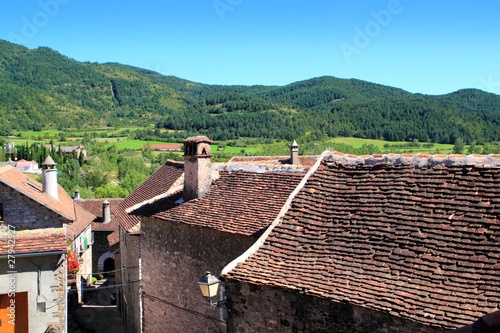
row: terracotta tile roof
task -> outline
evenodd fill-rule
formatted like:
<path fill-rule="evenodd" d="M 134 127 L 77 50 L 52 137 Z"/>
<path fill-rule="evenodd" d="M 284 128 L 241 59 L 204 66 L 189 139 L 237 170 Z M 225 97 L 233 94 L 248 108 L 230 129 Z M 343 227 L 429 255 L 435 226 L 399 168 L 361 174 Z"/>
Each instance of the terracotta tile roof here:
<path fill-rule="evenodd" d="M 141 204 L 160 199 L 170 189 L 177 183 L 183 174 L 183 162 L 167 161 L 166 164 L 161 167 L 119 204 L 111 209 L 121 226 L 126 230 L 130 230 L 136 226 L 140 221 L 140 217 L 128 214 L 126 210 L 130 211 L 132 207 L 138 208 Z"/>
<path fill-rule="evenodd" d="M 285 201 L 304 176 L 305 172 L 259 172 L 236 171 L 219 171 L 220 177 L 211 187 L 204 197 L 186 202 L 177 207 L 154 214 L 157 218 L 170 221 L 211 228 L 222 231 L 250 236 L 257 236 L 268 227 L 278 214 Z"/>
<path fill-rule="evenodd" d="M 134 215 L 139 218 L 144 217 L 150 217 L 155 215 L 155 214 L 167 211 L 175 207 L 179 206 L 179 204 L 183 202 L 182 196 L 182 192 L 178 192 L 172 195 L 155 201 L 149 204 L 144 205 L 129 214 Z"/>
<path fill-rule="evenodd" d="M 28 160 L 20 159 L 22 160 L 18 160 L 16 164 L 16 167 L 29 167 L 33 164 L 37 162 L 31 161 L 26 161 Z"/>
<path fill-rule="evenodd" d="M 112 246 L 119 243 L 120 239 L 119 238 L 119 230 L 116 230 L 107 236 L 108 245 L 111 247 Z"/>
<path fill-rule="evenodd" d="M 84 208 L 73 202 L 73 204 L 76 216 L 76 220 L 71 223 L 67 225 L 67 234 L 69 237 L 74 239 L 76 237 L 86 229 L 93 222 L 96 217 L 92 214 L 84 209 Z"/>
<path fill-rule="evenodd" d="M 336 302 L 345 302 L 382 311 L 433 326 L 440 326 L 450 329 L 469 324 L 481 316 L 498 310 L 500 302 L 500 169 L 499 156 L 466 156 L 392 155 L 357 156 L 334 153 L 326 157 L 322 166 L 315 171 L 293 201 L 281 224 L 277 225 L 259 249 L 229 272 L 225 277 L 257 284 L 269 285 L 295 290 Z"/>
<path fill-rule="evenodd" d="M 255 161 L 251 161 L 241 162 L 232 162 L 226 163 L 214 164 L 213 168 L 217 171 L 244 171 L 258 173 L 271 172 L 275 172 L 306 173 L 311 166 L 299 165 L 282 164 L 275 161 Z"/>
<path fill-rule="evenodd" d="M 52 210 L 66 219 L 72 221 L 76 219 L 73 205 L 73 201 L 59 184 L 58 187 L 58 195 L 59 201 L 42 192 L 42 184 L 36 181 L 15 168 L 8 166 L 0 167 L 0 182 L 3 183 L 19 192 L 43 205 Z"/>
<path fill-rule="evenodd" d="M 17 231 L 15 235 L 14 257 L 21 254 L 50 252 L 61 251 L 65 251 L 67 246 L 64 228 L 48 228 L 46 229 L 40 229 Z M 2 228 L 0 231 L 0 256 L 9 254 L 8 232 L 5 232 L 6 228 Z"/>
<path fill-rule="evenodd" d="M 34 180 L 20 171 L 10 166 L 5 166 L 0 168 L 0 182 L 8 186 L 53 211 L 68 221 L 68 236 L 74 237 L 83 231 L 96 217 L 81 207 L 75 204 L 73 199 L 68 195 L 62 187 L 58 184 L 58 200 L 56 200 L 42 191 L 42 184 Z"/>
<path fill-rule="evenodd" d="M 102 223 L 102 210 L 103 202 L 106 200 L 110 203 L 110 209 L 113 209 L 121 203 L 125 199 L 117 198 L 111 198 L 109 199 L 81 199 L 74 201 L 79 205 L 89 212 L 96 216 L 92 223 L 92 231 L 113 231 L 118 230 L 118 221 L 112 213 L 111 215 L 111 221 L 107 223 Z"/>
<path fill-rule="evenodd" d="M 259 164 L 277 164 L 288 165 L 291 163 L 290 156 L 236 156 L 231 159 L 228 163 L 232 163 Z M 299 156 L 300 165 L 305 166 L 303 167 L 309 168 L 313 165 L 318 157 L 318 156 L 309 155 L 311 156 L 303 155 Z"/>

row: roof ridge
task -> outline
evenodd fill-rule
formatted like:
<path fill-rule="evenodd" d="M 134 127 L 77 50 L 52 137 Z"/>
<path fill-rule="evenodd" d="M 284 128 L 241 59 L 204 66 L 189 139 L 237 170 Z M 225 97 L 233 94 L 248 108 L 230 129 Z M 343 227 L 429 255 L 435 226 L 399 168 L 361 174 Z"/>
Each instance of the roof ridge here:
<path fill-rule="evenodd" d="M 0 174 L 1 174 L 8 171 L 9 169 L 13 169 L 15 168 L 10 165 L 3 165 L 5 166 L 0 166 Z"/>
<path fill-rule="evenodd" d="M 325 156 L 323 162 L 328 165 L 336 163 L 351 165 L 358 165 L 365 164 L 370 165 L 391 164 L 395 165 L 408 164 L 413 164 L 419 167 L 426 167 L 443 166 L 460 165 L 467 166 L 471 165 L 494 166 L 500 166 L 500 154 L 490 154 L 486 155 L 472 154 L 467 155 L 457 154 L 443 154 L 409 153 L 397 154 L 393 153 L 366 155 L 358 155 L 348 154 L 336 151 L 330 151 Z"/>
<path fill-rule="evenodd" d="M 166 160 L 165 165 L 169 165 L 179 167 L 183 167 L 184 165 L 184 161 L 180 161 L 172 160 L 168 159 L 170 160 Z"/>
<path fill-rule="evenodd" d="M 301 165 L 270 163 L 250 161 L 251 162 L 239 162 L 223 163 L 215 165 L 216 171 L 241 171 L 258 173 L 275 172 L 286 172 L 305 173 L 310 169 Z"/>

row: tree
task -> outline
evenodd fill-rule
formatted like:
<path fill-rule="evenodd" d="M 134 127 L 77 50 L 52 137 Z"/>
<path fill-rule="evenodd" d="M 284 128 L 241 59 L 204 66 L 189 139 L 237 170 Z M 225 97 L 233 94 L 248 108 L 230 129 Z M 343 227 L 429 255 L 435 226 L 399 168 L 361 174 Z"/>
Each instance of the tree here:
<path fill-rule="evenodd" d="M 465 146 L 464 140 L 460 137 L 458 137 L 455 141 L 453 149 L 453 153 L 456 154 L 461 154 L 464 152 Z"/>
<path fill-rule="evenodd" d="M 472 141 L 469 146 L 468 153 L 471 154 L 477 154 L 481 153 L 481 147 L 478 147 L 476 143 L 476 141 Z"/>
<path fill-rule="evenodd" d="M 95 193 L 95 197 L 98 198 L 123 198 L 127 196 L 128 196 L 129 192 L 125 189 L 118 185 L 108 184 L 96 188 Z"/>

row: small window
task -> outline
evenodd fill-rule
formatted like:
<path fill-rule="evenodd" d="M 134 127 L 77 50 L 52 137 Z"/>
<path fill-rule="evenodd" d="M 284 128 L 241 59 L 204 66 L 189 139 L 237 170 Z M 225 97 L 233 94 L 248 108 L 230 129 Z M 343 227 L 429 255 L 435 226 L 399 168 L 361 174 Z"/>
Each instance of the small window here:
<path fill-rule="evenodd" d="M 4 221 L 4 216 L 3 203 L 0 203 L 0 221 Z"/>

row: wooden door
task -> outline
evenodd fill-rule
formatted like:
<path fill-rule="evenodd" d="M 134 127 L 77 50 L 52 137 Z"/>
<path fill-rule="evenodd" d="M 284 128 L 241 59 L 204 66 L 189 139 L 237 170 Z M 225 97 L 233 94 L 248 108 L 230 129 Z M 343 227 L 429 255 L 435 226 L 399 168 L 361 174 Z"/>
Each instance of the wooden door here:
<path fill-rule="evenodd" d="M 0 295 L 0 333 L 28 333 L 28 292 L 22 292 L 20 293 L 16 293 L 14 298 L 9 297 L 8 294 L 4 294 Z M 12 312 L 10 307 L 12 298 L 15 302 L 15 322 L 14 320 L 15 325 L 13 325 L 12 317 L 10 316 Z"/>

